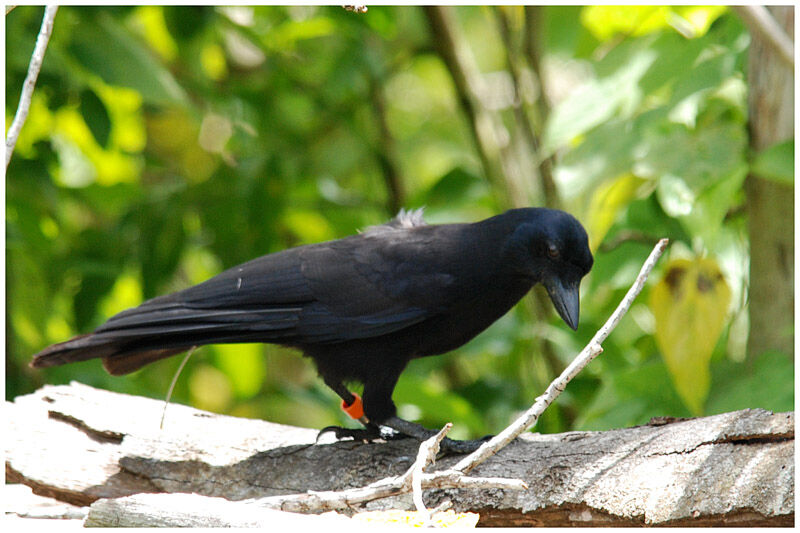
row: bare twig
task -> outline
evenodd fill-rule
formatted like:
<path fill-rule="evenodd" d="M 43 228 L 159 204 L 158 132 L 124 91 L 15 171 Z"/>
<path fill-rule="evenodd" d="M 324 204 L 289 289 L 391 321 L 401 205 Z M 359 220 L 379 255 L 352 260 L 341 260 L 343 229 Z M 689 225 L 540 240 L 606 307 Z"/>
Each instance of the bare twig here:
<path fill-rule="evenodd" d="M 53 27 L 54 21 L 58 6 L 46 6 L 42 23 L 24 82 L 17 110 L 6 139 L 6 169 L 7 169 L 20 132 L 28 114 L 35 84 L 39 74 Z"/>
<path fill-rule="evenodd" d="M 386 478 L 363 487 L 340 491 L 309 491 L 304 494 L 283 495 L 247 500 L 249 504 L 259 507 L 294 512 L 320 512 L 345 509 L 361 503 L 413 491 L 415 504 L 421 512 L 428 513 L 422 498 L 422 489 L 467 488 L 499 488 L 509 490 L 527 490 L 527 485 L 520 480 L 497 478 L 470 477 L 461 472 L 450 469 L 433 473 L 424 473 L 424 467 L 435 458 L 441 441 L 452 426 L 448 423 L 438 434 L 422 443 L 415 463 L 401 476 Z"/>
<path fill-rule="evenodd" d="M 424 503 L 422 495 L 422 478 L 424 473 L 424 469 L 429 463 L 433 464 L 441 442 L 452 427 L 452 423 L 447 423 L 440 432 L 423 442 L 420 446 L 416 460 L 410 469 L 413 500 L 417 509 L 424 517 L 424 523 L 427 525 L 430 521 L 431 515 Z"/>
<path fill-rule="evenodd" d="M 765 6 L 753 5 L 745 5 L 743 6 L 734 6 L 733 8 L 743 20 L 751 32 L 755 33 L 769 45 L 788 66 L 794 68 L 794 45 L 793 41 L 784 31 L 776 21 Z"/>
<path fill-rule="evenodd" d="M 363 487 L 340 491 L 312 491 L 302 494 L 283 495 L 247 500 L 249 504 L 265 508 L 296 512 L 321 512 L 345 509 L 358 504 L 412 491 L 412 480 L 415 474 L 416 463 L 401 476 L 386 478 Z M 508 490 L 524 490 L 528 488 L 522 480 L 484 477 L 470 477 L 463 473 L 449 469 L 432 473 L 422 472 L 419 476 L 421 489 L 470 488 L 479 488 L 483 489 L 496 488 Z"/>
<path fill-rule="evenodd" d="M 660 239 L 643 265 L 634 283 L 611 316 L 595 335 L 592 339 L 589 344 L 595 343 L 602 344 L 624 315 L 628 310 L 636 297 L 642 289 L 646 280 L 655 264 L 663 253 L 670 240 L 665 238 Z"/>
<path fill-rule="evenodd" d="M 634 283 L 611 316 L 595 335 L 587 345 L 557 379 L 552 382 L 543 395 L 538 398 L 532 407 L 505 429 L 474 452 L 463 459 L 453 467 L 455 471 L 468 472 L 496 453 L 511 441 L 536 423 L 539 417 L 544 411 L 563 391 L 568 383 L 590 362 L 602 352 L 601 344 L 608 336 L 631 306 L 634 300 L 641 290 L 650 272 L 668 244 L 668 239 L 661 239 L 657 244 L 644 264 Z"/>

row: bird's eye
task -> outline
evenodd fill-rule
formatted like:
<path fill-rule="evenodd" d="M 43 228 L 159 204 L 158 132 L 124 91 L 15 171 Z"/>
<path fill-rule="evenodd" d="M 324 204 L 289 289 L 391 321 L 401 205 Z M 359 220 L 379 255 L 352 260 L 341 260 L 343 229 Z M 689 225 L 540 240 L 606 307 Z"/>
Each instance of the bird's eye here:
<path fill-rule="evenodd" d="M 550 257 L 553 258 L 558 258 L 560 254 L 560 253 L 557 247 L 553 244 L 549 244 L 547 252 Z"/>

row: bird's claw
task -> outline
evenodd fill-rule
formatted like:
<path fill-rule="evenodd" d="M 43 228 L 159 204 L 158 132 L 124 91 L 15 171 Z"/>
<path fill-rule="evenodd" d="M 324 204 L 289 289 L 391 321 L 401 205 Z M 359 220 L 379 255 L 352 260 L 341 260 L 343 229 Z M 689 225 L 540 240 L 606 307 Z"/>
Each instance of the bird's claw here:
<path fill-rule="evenodd" d="M 320 430 L 316 438 L 317 443 L 323 435 L 327 433 L 333 433 L 336 440 L 341 440 L 347 438 L 351 438 L 354 440 L 360 440 L 366 442 L 371 442 L 385 437 L 381 435 L 379 428 L 368 426 L 364 428 L 356 429 L 348 428 L 337 426 L 329 426 Z"/>
<path fill-rule="evenodd" d="M 433 435 L 434 431 L 425 429 L 418 425 L 406 422 L 402 429 L 397 427 L 369 424 L 363 428 L 355 429 L 336 426 L 329 426 L 320 430 L 316 439 L 316 443 L 325 433 L 333 433 L 336 440 L 340 440 L 350 438 L 356 441 L 371 442 L 378 440 L 391 440 L 403 438 L 413 438 L 421 441 Z M 440 444 L 440 454 L 466 454 L 474 452 L 483 444 L 492 438 L 491 434 L 478 439 L 472 440 L 456 440 L 445 437 Z M 398 425 L 398 419 L 394 418 L 390 423 Z M 404 433 L 403 429 L 410 430 Z"/>
<path fill-rule="evenodd" d="M 435 435 L 438 432 L 426 428 L 416 423 L 410 422 L 395 416 L 385 419 L 384 424 L 393 429 L 401 434 L 423 441 Z M 482 444 L 492 438 L 491 434 L 480 439 L 470 440 L 456 440 L 448 438 L 444 438 L 441 442 L 439 447 L 440 451 L 443 455 L 452 454 L 466 454 L 471 453 L 478 449 Z"/>

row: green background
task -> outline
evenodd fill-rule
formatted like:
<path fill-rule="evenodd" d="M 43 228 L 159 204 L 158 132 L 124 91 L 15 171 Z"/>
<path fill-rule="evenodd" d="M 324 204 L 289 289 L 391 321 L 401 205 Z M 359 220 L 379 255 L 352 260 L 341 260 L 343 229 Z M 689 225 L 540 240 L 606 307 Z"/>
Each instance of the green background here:
<path fill-rule="evenodd" d="M 401 415 L 432 427 L 453 421 L 457 438 L 495 433 L 536 398 L 615 309 L 658 237 L 672 242 L 639 299 L 605 344 L 605 352 L 578 376 L 535 428 L 541 432 L 612 428 L 644 423 L 652 416 L 689 416 L 755 407 L 789 411 L 793 406 L 793 363 L 790 353 L 747 353 L 748 236 L 742 185 L 754 159 L 767 177 L 793 186 L 793 142 L 757 157 L 748 150 L 746 65 L 750 37 L 737 16 L 721 7 L 610 7 L 456 8 L 444 10 L 455 45 L 466 49 L 472 93 L 461 91 L 441 28 L 432 25 L 432 12 L 416 7 L 371 7 L 363 15 L 335 7 L 256 7 L 238 8 L 141 6 L 113 8 L 60 7 L 28 117 L 6 176 L 6 399 L 28 393 L 45 384 L 78 381 L 106 389 L 163 398 L 181 358 L 176 356 L 119 379 L 105 375 L 98 360 L 35 372 L 27 366 L 33 354 L 52 343 L 92 330 L 113 314 L 154 296 L 187 287 L 248 259 L 296 245 L 343 237 L 392 217 L 400 207 L 424 207 L 429 224 L 478 220 L 517 205 L 550 205 L 569 210 L 587 226 L 596 262 L 582 286 L 581 325 L 574 334 L 535 293 L 473 341 L 451 354 L 412 362 L 393 394 Z M 199 348 L 178 380 L 173 400 L 213 411 L 315 428 L 349 422 L 306 358 L 276 346 L 236 345 Z M 44 9 L 23 5 L 6 16 L 6 125 L 11 123 Z M 489 120 L 489 132 L 477 133 L 476 116 Z M 705 331 L 703 341 L 674 331 Z M 666 278 L 681 259 L 691 266 Z M 680 309 L 708 309 L 695 316 Z"/>

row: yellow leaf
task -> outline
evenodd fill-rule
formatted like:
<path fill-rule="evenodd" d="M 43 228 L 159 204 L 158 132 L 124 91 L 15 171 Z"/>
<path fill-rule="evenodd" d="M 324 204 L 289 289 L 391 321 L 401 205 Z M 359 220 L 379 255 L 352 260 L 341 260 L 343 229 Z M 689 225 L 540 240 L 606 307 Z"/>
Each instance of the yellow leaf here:
<path fill-rule="evenodd" d="M 138 153 L 145 149 L 146 137 L 145 123 L 142 111 L 142 97 L 137 91 L 124 87 L 117 87 L 108 85 L 98 80 L 91 86 L 105 106 L 109 114 L 112 126 L 111 133 L 111 146 L 116 150 L 128 153 Z"/>
<path fill-rule="evenodd" d="M 134 17 L 137 24 L 145 39 L 156 52 L 165 60 L 169 62 L 174 60 L 178 54 L 178 46 L 170 34 L 167 28 L 162 6 L 142 6 L 136 9 Z"/>
<path fill-rule="evenodd" d="M 593 193 L 588 210 L 587 223 L 590 245 L 593 251 L 597 250 L 604 237 L 615 221 L 619 211 L 633 199 L 639 186 L 646 181 L 629 173 L 615 178 L 600 185 Z"/>
<path fill-rule="evenodd" d="M 618 34 L 640 36 L 668 27 L 668 18 L 670 10 L 667 6 L 648 6 L 595 5 L 582 8 L 580 17 L 582 24 L 593 33 L 596 38 L 601 41 L 606 41 Z"/>
<path fill-rule="evenodd" d="M 680 17 L 688 27 L 690 36 L 695 38 L 705 35 L 713 22 L 727 10 L 727 6 L 717 5 L 709 6 L 675 6 L 670 8 L 676 17 Z M 677 27 L 677 24 L 673 20 L 672 25 Z"/>
<path fill-rule="evenodd" d="M 650 295 L 650 305 L 656 320 L 655 338 L 678 393 L 691 412 L 696 415 L 701 414 L 708 392 L 710 381 L 709 363 L 714 348 L 723 328 L 731 298 L 731 291 L 716 261 L 706 258 L 698 258 L 694 260 L 680 259 L 670 261 L 663 278 L 653 289 Z"/>
<path fill-rule="evenodd" d="M 704 35 L 712 23 L 727 9 L 723 6 L 679 6 L 675 7 L 663 6 L 601 5 L 586 6 L 581 12 L 581 22 L 599 41 L 606 41 L 618 35 L 629 36 L 641 36 L 671 27 L 686 37 L 695 38 Z"/>
<path fill-rule="evenodd" d="M 42 92 L 37 91 L 33 94 L 28 116 L 21 131 L 16 144 L 15 151 L 24 157 L 35 157 L 34 144 L 41 140 L 48 138 L 52 132 L 53 126 L 53 114 L 49 109 L 47 103 L 47 96 Z M 7 127 L 11 124 L 11 117 L 7 115 Z"/>
<path fill-rule="evenodd" d="M 207 44 L 202 49 L 200 57 L 202 67 L 207 76 L 215 81 L 219 81 L 227 76 L 227 65 L 224 51 L 218 44 Z"/>
<path fill-rule="evenodd" d="M 98 145 L 84 119 L 75 106 L 63 106 L 54 114 L 53 137 L 60 137 L 61 141 L 56 141 L 60 157 L 64 160 L 61 165 L 57 178 L 60 183 L 69 186 L 82 186 L 95 181 L 103 185 L 110 185 L 121 182 L 132 182 L 139 178 L 142 162 L 137 158 L 129 155 L 113 146 L 107 150 Z M 74 150 L 73 166 L 67 162 L 65 154 L 70 150 Z M 73 169 L 74 161 L 81 161 L 85 168 Z"/>

